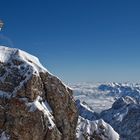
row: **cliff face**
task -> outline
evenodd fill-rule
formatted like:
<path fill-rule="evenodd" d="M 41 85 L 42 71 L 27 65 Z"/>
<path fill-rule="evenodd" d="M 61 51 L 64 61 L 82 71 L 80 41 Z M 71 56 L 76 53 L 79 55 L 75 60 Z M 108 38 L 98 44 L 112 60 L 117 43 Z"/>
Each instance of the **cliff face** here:
<path fill-rule="evenodd" d="M 62 140 L 60 139 L 69 140 L 75 140 L 75 133 L 78 116 L 76 105 L 72 95 L 72 91 L 66 86 L 56 77 L 49 73 L 39 62 L 37 58 L 23 51 L 16 49 L 7 48 L 1 46 L 0 49 L 0 138 L 15 140 Z"/>
<path fill-rule="evenodd" d="M 100 114 L 99 114 L 95 112 L 84 102 L 80 102 L 80 100 L 76 100 L 77 108 L 78 108 L 79 116 L 77 126 L 76 136 L 78 140 L 119 140 L 120 138 L 118 133 L 107 123 L 101 118 L 100 119 Z"/>
<path fill-rule="evenodd" d="M 101 117 L 115 129 L 120 135 L 121 139 L 128 140 L 139 140 L 140 138 L 140 103 L 139 96 L 136 95 L 135 97 L 126 96 L 122 97 L 115 101 L 111 108 L 102 112 L 101 115 Z"/>

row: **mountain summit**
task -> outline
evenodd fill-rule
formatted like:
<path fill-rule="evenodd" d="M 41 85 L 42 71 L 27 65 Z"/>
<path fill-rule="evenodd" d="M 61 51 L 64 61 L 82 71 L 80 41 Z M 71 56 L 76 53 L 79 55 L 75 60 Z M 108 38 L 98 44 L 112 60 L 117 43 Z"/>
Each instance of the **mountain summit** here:
<path fill-rule="evenodd" d="M 56 77 L 50 73 L 44 68 L 36 57 L 29 54 L 21 50 L 13 48 L 3 47 L 5 46 L 0 46 L 0 139 L 3 140 L 10 140 L 8 139 L 15 140 L 59 140 L 63 139 L 68 140 L 75 140 L 75 134 L 78 117 L 77 109 L 72 95 L 72 91 L 66 86 Z"/>

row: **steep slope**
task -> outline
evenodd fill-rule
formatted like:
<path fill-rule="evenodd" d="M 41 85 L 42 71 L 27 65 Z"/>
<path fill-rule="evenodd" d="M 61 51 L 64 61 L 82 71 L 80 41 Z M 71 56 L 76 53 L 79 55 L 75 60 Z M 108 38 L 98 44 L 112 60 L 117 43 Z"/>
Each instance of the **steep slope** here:
<path fill-rule="evenodd" d="M 102 118 L 107 122 L 120 134 L 121 138 L 121 139 L 128 140 L 139 140 L 140 138 L 140 105 L 136 100 L 131 97 L 127 96 L 123 97 L 122 97 L 117 100 L 110 109 L 106 110 L 101 113 L 101 118 Z"/>
<path fill-rule="evenodd" d="M 80 117 L 79 116 L 77 128 L 77 132 L 76 134 L 78 135 L 76 135 L 79 140 L 119 140 L 119 136 L 109 124 L 105 123 L 102 119 L 93 121 L 91 121 L 87 119 Z"/>
<path fill-rule="evenodd" d="M 99 119 L 99 114 L 93 111 L 92 108 L 91 108 L 84 102 L 81 103 L 80 100 L 76 100 L 76 104 L 78 109 L 79 115 L 84 118 L 92 121 L 95 120 Z"/>
<path fill-rule="evenodd" d="M 25 52 L 18 49 L 9 48 L 0 46 L 0 139 L 23 140 L 59 140 L 63 139 L 68 140 L 75 140 L 75 133 L 78 116 L 76 105 L 74 100 L 72 96 L 72 91 L 66 86 L 56 77 L 51 74 L 42 66 L 37 58 Z"/>
<path fill-rule="evenodd" d="M 88 105 L 84 103 L 84 104 L 77 100 L 76 103 L 78 108 L 79 116 L 77 125 L 76 134 L 78 140 L 119 140 L 119 136 L 117 132 L 115 132 L 113 128 L 108 124 L 101 119 L 99 119 L 99 114 L 98 114 L 88 107 Z"/>

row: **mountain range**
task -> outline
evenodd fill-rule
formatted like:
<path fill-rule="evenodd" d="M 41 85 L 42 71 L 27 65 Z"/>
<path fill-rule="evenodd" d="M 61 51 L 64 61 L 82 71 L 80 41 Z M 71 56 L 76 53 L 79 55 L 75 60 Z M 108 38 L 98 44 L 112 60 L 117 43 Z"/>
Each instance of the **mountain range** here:
<path fill-rule="evenodd" d="M 80 116 L 89 120 L 93 122 L 100 119 L 104 120 L 107 123 L 119 134 L 121 140 L 140 140 L 140 86 L 139 84 L 125 83 L 124 84 L 120 83 L 99 83 L 95 85 L 96 84 L 90 83 L 84 83 L 80 84 L 71 85 L 72 88 L 73 87 L 75 99 L 77 104 Z"/>
<path fill-rule="evenodd" d="M 140 140 L 140 84 L 131 84 L 127 83 L 123 84 L 117 83 L 104 83 L 96 84 L 90 83 L 66 85 L 57 77 L 52 74 L 40 63 L 38 58 L 24 51 L 14 48 L 9 48 L 4 46 L 0 46 L 0 140 L 120 140 Z"/>

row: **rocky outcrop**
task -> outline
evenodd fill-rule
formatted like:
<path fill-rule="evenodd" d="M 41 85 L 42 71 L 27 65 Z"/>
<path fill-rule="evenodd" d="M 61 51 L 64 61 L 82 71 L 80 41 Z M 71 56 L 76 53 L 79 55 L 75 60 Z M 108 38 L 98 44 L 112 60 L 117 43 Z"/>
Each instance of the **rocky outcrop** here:
<path fill-rule="evenodd" d="M 79 116 L 77 127 L 77 134 L 76 132 L 77 136 L 76 134 L 78 140 L 119 140 L 119 136 L 110 125 L 105 122 L 101 119 L 99 120 L 91 121 L 87 119 L 80 117 Z"/>
<path fill-rule="evenodd" d="M 120 135 L 121 139 L 128 140 L 139 140 L 140 138 L 140 106 L 139 102 L 136 101 L 138 100 L 131 97 L 127 96 L 119 98 L 113 105 L 112 108 L 109 109 L 102 112 L 101 114 L 101 118 L 102 118 L 114 128 Z"/>
<path fill-rule="evenodd" d="M 87 127 L 92 121 L 92 124 L 95 123 L 95 119 L 101 119 L 105 121 L 105 123 L 110 125 L 120 136 L 120 140 L 140 140 L 140 84 L 130 83 L 100 83 L 96 85 L 92 83 L 83 83 L 81 84 L 77 84 L 72 86 L 75 91 L 74 92 L 75 98 L 80 100 L 81 102 L 85 101 L 86 103 L 82 104 L 77 100 L 76 102 L 78 107 L 79 113 L 85 120 L 80 123 L 84 125 L 83 126 L 77 125 L 81 128 L 85 128 L 84 129 L 78 129 L 79 131 L 78 132 L 89 134 L 89 131 L 87 131 L 89 127 Z M 98 115 L 96 115 L 95 111 L 98 111 Z M 90 108 L 86 106 L 91 106 Z M 79 120 L 83 120 L 84 119 L 79 119 Z"/>
<path fill-rule="evenodd" d="M 13 49 L 1 46 L 0 49 L 0 138 L 15 140 L 74 140 L 76 132 L 76 127 L 78 116 L 77 109 L 72 94 L 72 90 L 63 84 L 59 79 L 48 72 L 39 62 L 37 58 L 23 51 L 17 49 Z"/>
<path fill-rule="evenodd" d="M 81 103 L 80 100 L 76 100 L 76 103 L 78 110 L 80 116 L 91 121 L 96 120 L 100 119 L 99 118 L 99 114 L 98 113 L 94 112 L 92 108 L 91 109 L 89 105 L 88 107 L 88 104 L 84 102 Z"/>
<path fill-rule="evenodd" d="M 119 140 L 119 134 L 116 132 L 114 130 L 111 126 L 102 119 L 98 118 L 101 116 L 95 112 L 85 103 L 81 103 L 80 100 L 76 100 L 76 104 L 78 109 L 79 115 L 77 126 L 76 132 L 76 136 L 78 140 Z"/>

